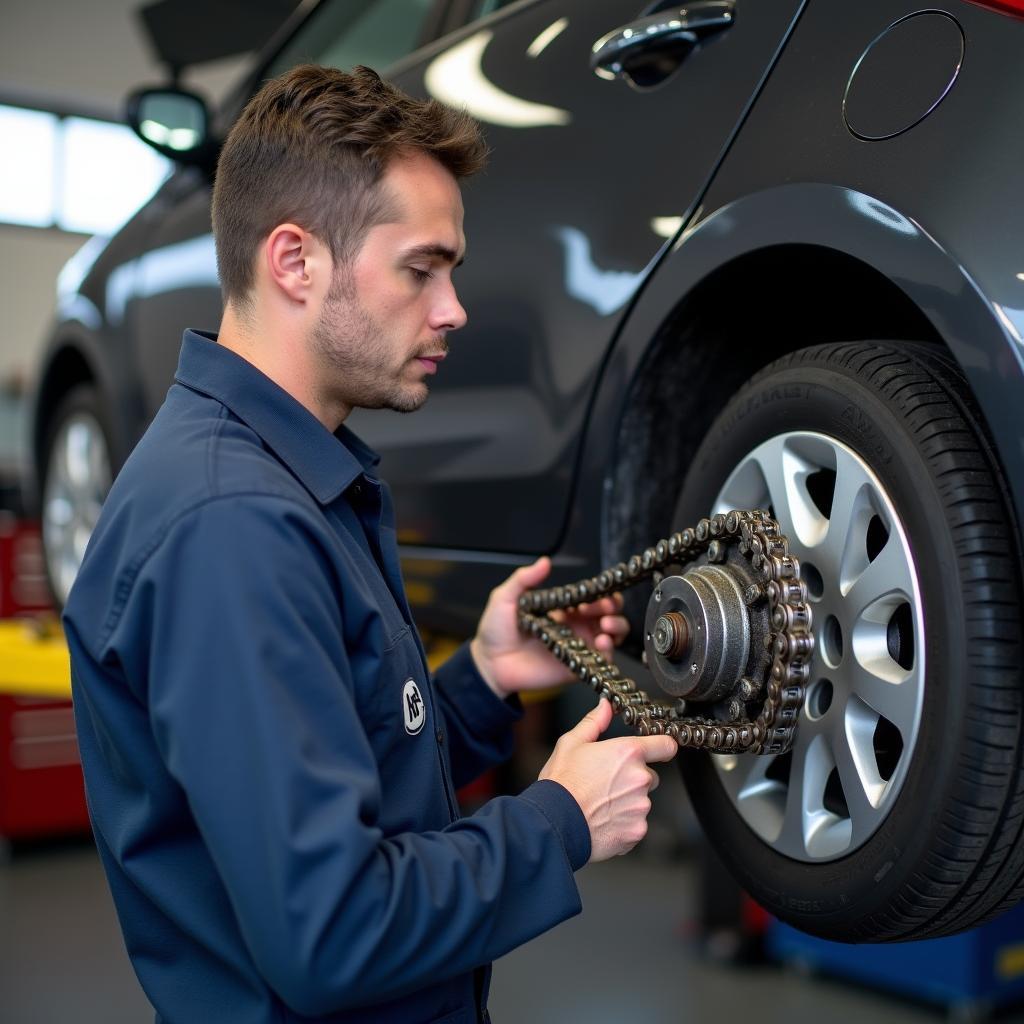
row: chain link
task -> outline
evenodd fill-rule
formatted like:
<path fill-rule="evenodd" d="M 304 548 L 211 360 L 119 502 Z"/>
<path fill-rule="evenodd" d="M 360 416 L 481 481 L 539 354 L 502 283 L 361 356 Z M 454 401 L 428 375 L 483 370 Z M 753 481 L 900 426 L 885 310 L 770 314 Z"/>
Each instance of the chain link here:
<path fill-rule="evenodd" d="M 692 528 L 684 529 L 593 577 L 566 585 L 528 591 L 519 602 L 519 629 L 540 639 L 575 675 L 611 703 L 614 712 L 641 735 L 668 734 L 681 746 L 720 752 L 785 753 L 794 740 L 814 646 L 811 611 L 797 558 L 789 554 L 789 542 L 766 511 L 734 511 L 702 519 Z M 736 720 L 726 722 L 686 715 L 683 700 L 670 705 L 656 701 L 599 652 L 589 647 L 570 627 L 551 618 L 548 612 L 569 609 L 635 585 L 670 565 L 688 565 L 705 554 L 710 562 L 722 562 L 731 544 L 748 560 L 754 581 L 743 596 L 748 608 L 768 602 L 770 659 L 764 678 L 738 678 L 730 707 Z M 750 719 L 748 705 L 760 705 L 756 718 Z"/>

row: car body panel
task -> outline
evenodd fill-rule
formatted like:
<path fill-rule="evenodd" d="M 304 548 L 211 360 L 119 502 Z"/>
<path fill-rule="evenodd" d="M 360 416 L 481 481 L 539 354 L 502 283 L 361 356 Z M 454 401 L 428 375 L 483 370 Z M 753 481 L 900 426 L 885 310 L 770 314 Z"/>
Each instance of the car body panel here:
<path fill-rule="evenodd" d="M 394 78 L 409 93 L 464 102 L 483 123 L 494 156 L 487 170 L 464 186 L 468 256 L 454 278 L 470 322 L 452 337 L 452 354 L 431 385 L 431 399 L 416 415 L 415 429 L 398 413 L 356 412 L 350 424 L 384 455 L 382 466 L 395 496 L 403 543 L 514 552 L 552 550 L 562 534 L 585 415 L 603 360 L 629 305 L 693 207 L 802 5 L 802 0 L 763 5 L 741 4 L 734 25 L 704 41 L 660 86 L 643 90 L 597 77 L 588 64 L 594 41 L 638 15 L 636 0 L 592 0 L 564 15 L 566 4 L 530 4 L 460 34 Z M 659 132 L 636 132 L 640 123 L 663 126 Z M 543 168 L 558 167 L 555 180 Z"/>
<path fill-rule="evenodd" d="M 222 305 L 210 217 L 210 185 L 197 168 L 189 179 L 179 183 L 176 196 L 157 219 L 147 249 L 137 257 L 138 272 L 130 310 L 142 374 L 143 398 L 148 421 L 162 402 L 176 370 L 183 329 L 187 327 L 215 330 L 220 321 Z M 185 316 L 195 320 L 183 324 Z"/>

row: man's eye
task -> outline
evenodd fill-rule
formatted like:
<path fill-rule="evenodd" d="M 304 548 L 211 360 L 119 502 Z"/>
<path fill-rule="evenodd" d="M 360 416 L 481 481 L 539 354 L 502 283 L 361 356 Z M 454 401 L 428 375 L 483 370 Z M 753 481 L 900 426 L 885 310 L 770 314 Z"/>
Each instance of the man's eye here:
<path fill-rule="evenodd" d="M 433 274 L 431 272 L 422 270 L 411 266 L 409 269 L 413 275 L 416 281 L 422 283 L 432 278 Z"/>

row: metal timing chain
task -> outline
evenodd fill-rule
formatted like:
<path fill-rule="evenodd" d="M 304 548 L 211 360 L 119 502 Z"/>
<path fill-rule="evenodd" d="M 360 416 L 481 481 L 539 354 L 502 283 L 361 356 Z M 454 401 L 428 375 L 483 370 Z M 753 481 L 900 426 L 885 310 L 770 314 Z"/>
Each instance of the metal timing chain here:
<path fill-rule="evenodd" d="M 540 639 L 575 675 L 611 703 L 614 712 L 641 735 L 668 734 L 681 746 L 720 752 L 785 753 L 794 740 L 814 646 L 811 611 L 797 558 L 789 554 L 789 541 L 766 511 L 734 511 L 701 519 L 696 526 L 678 532 L 596 576 L 566 585 L 528 591 L 519 600 L 519 629 Z M 731 708 L 741 713 L 732 722 L 685 715 L 686 701 L 669 705 L 653 699 L 600 653 L 588 646 L 569 626 L 550 617 L 550 611 L 571 609 L 630 587 L 654 576 L 657 583 L 666 567 L 685 567 L 706 554 L 708 563 L 723 562 L 731 544 L 748 560 L 755 582 L 745 589 L 744 602 L 751 609 L 767 600 L 770 626 L 765 642 L 770 659 L 764 678 L 737 678 Z M 760 706 L 754 719 L 748 709 Z"/>

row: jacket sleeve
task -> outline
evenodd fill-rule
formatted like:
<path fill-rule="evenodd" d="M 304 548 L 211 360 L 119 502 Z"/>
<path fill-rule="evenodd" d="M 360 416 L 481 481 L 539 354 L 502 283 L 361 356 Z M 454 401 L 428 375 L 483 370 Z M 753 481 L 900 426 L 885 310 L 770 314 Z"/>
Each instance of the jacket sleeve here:
<path fill-rule="evenodd" d="M 509 758 L 513 747 L 512 725 L 523 715 L 517 695 L 503 701 L 488 688 L 477 669 L 467 642 L 446 660 L 434 674 L 435 687 L 444 715 L 448 736 L 448 746 L 454 784 L 458 787 L 470 782 L 492 766 Z"/>
<path fill-rule="evenodd" d="M 328 540 L 316 518 L 291 498 L 258 497 L 214 499 L 180 519 L 119 587 L 125 606 L 107 640 L 108 655 L 137 658 L 126 670 L 144 688 L 151 726 L 165 764 L 187 796 L 191 811 L 228 894 L 246 945 L 268 984 L 299 1014 L 319 1015 L 395 997 L 487 962 L 580 911 L 573 871 L 589 859 L 589 833 L 581 811 L 568 792 L 554 782 L 537 782 L 518 797 L 501 797 L 442 831 L 385 837 L 377 823 L 382 796 L 376 762 L 358 716 L 344 640 L 339 584 L 322 549 Z"/>

